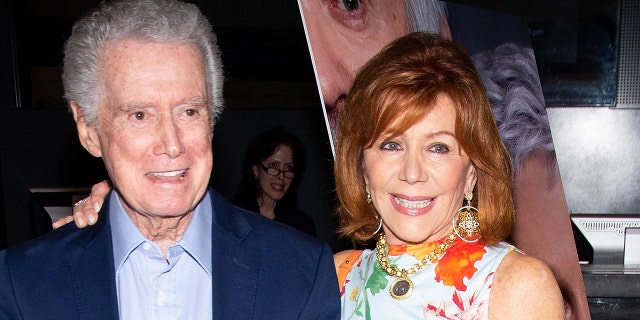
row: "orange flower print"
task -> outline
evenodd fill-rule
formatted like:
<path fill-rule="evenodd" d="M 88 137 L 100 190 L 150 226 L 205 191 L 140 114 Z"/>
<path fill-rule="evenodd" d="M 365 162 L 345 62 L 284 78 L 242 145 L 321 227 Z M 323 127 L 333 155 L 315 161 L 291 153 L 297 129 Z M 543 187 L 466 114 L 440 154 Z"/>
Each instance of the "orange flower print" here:
<path fill-rule="evenodd" d="M 409 246 L 405 245 L 396 245 L 388 247 L 388 256 L 399 256 L 406 253 L 414 257 L 418 260 L 422 260 L 425 256 L 434 251 L 445 239 L 441 240 L 424 244 L 412 245 Z"/>
<path fill-rule="evenodd" d="M 466 286 L 463 282 L 464 278 L 470 279 L 478 269 L 474 267 L 475 262 L 481 259 L 486 252 L 484 244 L 479 241 L 474 243 L 468 243 L 457 239 L 456 241 L 446 252 L 441 258 L 435 268 L 436 277 L 435 280 L 441 282 L 445 285 L 449 286 L 453 286 L 458 290 L 462 291 L 466 290 Z"/>
<path fill-rule="evenodd" d="M 388 246 L 388 255 L 391 256 L 398 256 L 404 254 L 406 251 L 407 253 L 407 245 L 390 245 L 392 246 Z"/>

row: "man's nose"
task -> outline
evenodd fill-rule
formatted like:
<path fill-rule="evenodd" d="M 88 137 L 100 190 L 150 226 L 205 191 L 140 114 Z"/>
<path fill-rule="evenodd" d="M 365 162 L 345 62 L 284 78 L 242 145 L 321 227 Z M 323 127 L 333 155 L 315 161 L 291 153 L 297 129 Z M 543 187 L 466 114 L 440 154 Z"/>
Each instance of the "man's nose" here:
<path fill-rule="evenodd" d="M 159 124 L 159 135 L 160 135 L 158 144 L 156 147 L 155 154 L 158 155 L 165 154 L 172 158 L 179 156 L 183 152 L 183 148 L 181 138 L 181 130 L 174 122 L 171 118 L 163 118 Z"/>

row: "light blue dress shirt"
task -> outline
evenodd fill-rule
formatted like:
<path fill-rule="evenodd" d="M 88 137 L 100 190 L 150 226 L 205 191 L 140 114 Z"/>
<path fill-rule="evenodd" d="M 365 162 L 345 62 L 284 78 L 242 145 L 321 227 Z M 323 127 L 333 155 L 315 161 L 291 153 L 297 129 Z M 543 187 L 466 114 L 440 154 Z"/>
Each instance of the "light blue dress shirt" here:
<path fill-rule="evenodd" d="M 119 312 L 120 319 L 127 320 L 158 319 L 212 319 L 211 238 L 212 210 L 208 191 L 195 209 L 189 225 L 180 240 L 167 248 L 167 258 L 163 257 L 159 246 L 145 238 L 126 213 L 116 192 L 112 192 L 110 219 L 112 230 L 114 258 Z"/>

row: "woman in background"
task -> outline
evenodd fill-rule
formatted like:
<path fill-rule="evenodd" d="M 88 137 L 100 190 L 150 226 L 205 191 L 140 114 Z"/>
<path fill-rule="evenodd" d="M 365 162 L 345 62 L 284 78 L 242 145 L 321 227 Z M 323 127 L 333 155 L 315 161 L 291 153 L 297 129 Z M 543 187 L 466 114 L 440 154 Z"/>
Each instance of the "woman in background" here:
<path fill-rule="evenodd" d="M 261 134 L 249 143 L 244 160 L 241 183 L 237 192 L 232 200 L 233 203 L 245 209 L 259 213 L 264 216 L 291 226 L 315 237 L 317 235 L 313 219 L 296 207 L 297 194 L 296 190 L 305 168 L 305 152 L 302 144 L 298 138 L 280 127 L 276 127 Z"/>

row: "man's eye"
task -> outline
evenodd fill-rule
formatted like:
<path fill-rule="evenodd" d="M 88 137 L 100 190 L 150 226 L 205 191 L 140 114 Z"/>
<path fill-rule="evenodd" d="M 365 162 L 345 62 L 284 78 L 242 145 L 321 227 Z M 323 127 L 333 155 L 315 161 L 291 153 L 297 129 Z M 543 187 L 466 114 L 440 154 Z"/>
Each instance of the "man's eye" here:
<path fill-rule="evenodd" d="M 190 117 L 193 116 L 197 115 L 198 111 L 194 109 L 187 109 L 185 112 L 186 115 Z"/>
<path fill-rule="evenodd" d="M 338 0 L 338 4 L 340 8 L 346 11 L 354 11 L 360 8 L 360 0 Z"/>
<path fill-rule="evenodd" d="M 134 119 L 139 120 L 144 120 L 146 117 L 145 113 L 140 111 L 138 112 L 136 112 L 132 115 Z"/>

